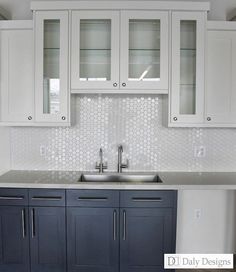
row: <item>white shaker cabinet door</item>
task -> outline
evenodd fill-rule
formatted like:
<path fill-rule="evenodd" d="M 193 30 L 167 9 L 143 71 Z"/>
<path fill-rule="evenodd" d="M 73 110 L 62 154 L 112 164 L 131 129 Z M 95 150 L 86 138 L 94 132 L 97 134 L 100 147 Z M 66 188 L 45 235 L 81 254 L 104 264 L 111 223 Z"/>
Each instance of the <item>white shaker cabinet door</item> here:
<path fill-rule="evenodd" d="M 35 99 L 36 123 L 40 124 L 59 125 L 70 125 L 70 94 L 68 76 L 69 78 L 69 18 L 68 11 L 36 11 L 34 16 L 35 20 Z"/>
<path fill-rule="evenodd" d="M 8 26 L 8 29 L 1 30 L 0 34 L 1 54 L 1 67 L 0 71 L 1 83 L 1 123 L 24 123 L 25 125 L 30 124 L 34 121 L 34 102 L 33 98 L 34 94 L 34 87 L 33 80 L 34 76 L 33 55 L 33 29 L 10 29 Z"/>
<path fill-rule="evenodd" d="M 108 89 L 112 90 L 119 89 L 119 11 L 72 11 L 71 48 L 71 88 L 73 93 L 80 93 L 90 89 L 97 90 L 96 92 Z"/>
<path fill-rule="evenodd" d="M 172 12 L 172 61 L 171 82 L 170 101 L 169 124 L 172 126 L 190 126 L 202 124 L 204 120 L 204 111 L 205 63 L 206 12 Z"/>
<path fill-rule="evenodd" d="M 212 30 L 208 31 L 208 40 L 207 63 L 206 105 L 206 115 L 205 120 L 208 125 L 223 124 L 227 124 L 231 124 L 235 126 L 236 122 L 236 52 L 236 27 L 234 32 L 232 29 L 231 31 L 223 30 L 216 31 Z"/>
<path fill-rule="evenodd" d="M 120 60 L 120 89 L 125 90 L 134 89 L 139 90 L 143 93 L 148 90 L 156 90 L 152 93 L 168 93 L 169 65 L 169 24 L 168 26 L 169 14 L 167 11 L 121 11 L 121 47 L 120 51 L 121 55 Z"/>

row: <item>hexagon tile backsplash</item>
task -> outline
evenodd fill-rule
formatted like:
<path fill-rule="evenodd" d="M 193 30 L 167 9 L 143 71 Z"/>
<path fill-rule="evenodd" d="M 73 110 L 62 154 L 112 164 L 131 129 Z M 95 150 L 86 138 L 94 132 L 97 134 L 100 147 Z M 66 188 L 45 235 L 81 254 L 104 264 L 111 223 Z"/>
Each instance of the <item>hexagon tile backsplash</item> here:
<path fill-rule="evenodd" d="M 72 97 L 75 101 L 75 124 L 69 128 L 11 128 L 11 149 L 12 169 L 24 170 L 94 170 L 95 163 L 98 159 L 98 151 L 101 146 L 104 150 L 104 160 L 108 162 L 108 169 L 112 171 L 116 170 L 117 160 L 117 145 L 121 143 L 124 147 L 124 159 L 128 158 L 130 162 L 129 171 L 136 171 L 236 171 L 236 129 L 167 128 L 162 125 L 162 97 L 153 95 L 85 95 Z M 202 158 L 194 157 L 195 147 L 206 146 L 206 156 Z"/>

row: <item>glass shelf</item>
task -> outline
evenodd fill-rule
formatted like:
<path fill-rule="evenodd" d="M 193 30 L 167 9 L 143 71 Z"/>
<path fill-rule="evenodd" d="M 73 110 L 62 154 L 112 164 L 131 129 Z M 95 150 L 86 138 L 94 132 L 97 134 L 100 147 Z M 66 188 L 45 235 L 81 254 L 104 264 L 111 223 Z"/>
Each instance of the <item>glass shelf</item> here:
<path fill-rule="evenodd" d="M 91 48 L 92 49 L 80 49 L 80 51 L 111 51 L 111 49 L 97 49 L 99 48 L 95 49 Z"/>
<path fill-rule="evenodd" d="M 142 48 L 144 49 L 129 49 L 129 51 L 158 51 L 159 53 L 160 49 L 146 49 Z"/>
<path fill-rule="evenodd" d="M 60 48 L 44 48 L 44 50 L 60 50 Z"/>

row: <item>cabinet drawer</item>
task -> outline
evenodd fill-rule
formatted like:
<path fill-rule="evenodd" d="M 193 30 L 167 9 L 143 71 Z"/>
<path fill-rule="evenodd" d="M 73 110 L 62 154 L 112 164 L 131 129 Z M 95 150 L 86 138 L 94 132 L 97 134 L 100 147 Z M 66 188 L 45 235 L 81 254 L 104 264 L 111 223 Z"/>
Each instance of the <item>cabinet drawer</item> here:
<path fill-rule="evenodd" d="M 32 206 L 65 206 L 65 190 L 51 189 L 30 189 L 29 192 L 29 205 Z"/>
<path fill-rule="evenodd" d="M 176 191 L 121 191 L 120 200 L 121 201 L 120 206 L 123 207 L 172 207 L 176 205 L 177 193 Z"/>
<path fill-rule="evenodd" d="M 5 205 L 9 206 L 10 205 L 18 206 L 24 205 L 28 205 L 28 190 L 26 189 L 17 189 L 13 188 L 11 189 L 5 188 L 1 188 L 0 191 L 0 206 Z"/>
<path fill-rule="evenodd" d="M 91 207 L 118 207 L 119 205 L 119 193 L 118 191 L 106 190 L 68 190 L 67 193 L 67 206 Z"/>

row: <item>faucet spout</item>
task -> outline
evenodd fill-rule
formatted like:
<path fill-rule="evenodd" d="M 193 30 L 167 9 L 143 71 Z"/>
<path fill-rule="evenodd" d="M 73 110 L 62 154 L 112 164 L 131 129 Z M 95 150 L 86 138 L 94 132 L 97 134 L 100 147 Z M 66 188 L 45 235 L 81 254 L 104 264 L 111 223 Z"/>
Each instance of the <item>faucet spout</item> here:
<path fill-rule="evenodd" d="M 128 159 L 126 164 L 124 164 L 122 163 L 122 159 L 123 147 L 122 145 L 118 145 L 118 162 L 117 169 L 118 173 L 122 173 L 122 169 L 124 168 L 128 168 Z"/>

